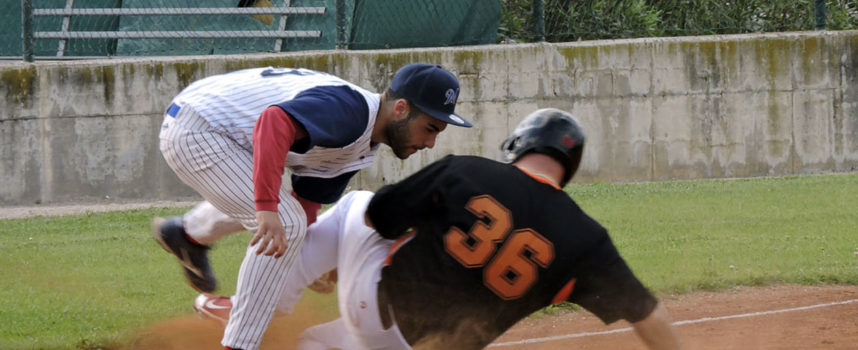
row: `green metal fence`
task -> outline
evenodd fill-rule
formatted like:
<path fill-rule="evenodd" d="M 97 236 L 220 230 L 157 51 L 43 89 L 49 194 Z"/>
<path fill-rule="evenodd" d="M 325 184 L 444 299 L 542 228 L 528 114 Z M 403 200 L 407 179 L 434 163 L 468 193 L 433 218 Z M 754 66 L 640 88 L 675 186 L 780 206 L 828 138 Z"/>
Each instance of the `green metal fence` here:
<path fill-rule="evenodd" d="M 327 10 L 336 8 L 334 0 L 283 1 L 279 7 L 263 0 L 268 6 L 242 6 L 234 0 L 93 0 L 86 1 L 61 0 L 22 0 L 21 22 L 22 54 L 25 58 L 35 57 L 128 56 L 176 55 L 283 51 L 333 48 L 337 33 L 333 15 Z M 0 49 L 10 49 L 9 45 L 2 45 Z M 4 52 L 0 54 L 5 56 L 16 52 Z"/>
<path fill-rule="evenodd" d="M 472 45 L 514 42 L 558 42 L 599 39 L 789 31 L 858 29 L 858 1 L 854 0 L 451 0 L 78 0 L 0 0 L 6 10 L 0 14 L 0 59 L 49 59 L 86 57 L 212 54 L 344 49 L 372 49 Z"/>
<path fill-rule="evenodd" d="M 494 43 L 500 19 L 501 3 L 496 0 L 88 0 L 0 0 L 10 10 L 1 15 L 0 58 L 48 59 L 88 57 L 214 54 L 340 49 L 360 49 L 465 45 Z"/>

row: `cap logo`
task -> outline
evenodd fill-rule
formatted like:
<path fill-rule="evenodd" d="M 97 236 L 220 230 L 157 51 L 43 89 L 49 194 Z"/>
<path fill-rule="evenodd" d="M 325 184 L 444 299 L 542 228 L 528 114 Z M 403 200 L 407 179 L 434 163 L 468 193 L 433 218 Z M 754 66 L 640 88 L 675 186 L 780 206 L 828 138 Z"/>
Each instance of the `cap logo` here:
<path fill-rule="evenodd" d="M 457 91 L 451 88 L 446 91 L 445 95 L 446 99 L 445 100 L 444 105 L 454 104 L 456 103 L 457 95 Z"/>
<path fill-rule="evenodd" d="M 572 148 L 575 146 L 575 140 L 570 137 L 567 135 L 563 135 L 561 141 L 566 147 L 571 149 Z"/>

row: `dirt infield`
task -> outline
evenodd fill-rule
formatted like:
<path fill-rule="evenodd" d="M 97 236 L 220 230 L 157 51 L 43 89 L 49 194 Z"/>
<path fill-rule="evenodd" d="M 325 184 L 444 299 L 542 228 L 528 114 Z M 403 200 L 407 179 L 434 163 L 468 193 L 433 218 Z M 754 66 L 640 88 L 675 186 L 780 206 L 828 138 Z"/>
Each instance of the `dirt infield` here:
<path fill-rule="evenodd" d="M 687 349 L 858 349 L 858 286 L 815 286 L 779 285 L 764 287 L 742 287 L 724 292 L 705 292 L 661 297 L 675 322 L 692 321 L 696 322 L 676 325 Z M 578 337 L 528 344 L 517 344 L 507 347 L 493 347 L 500 349 L 644 349 L 632 331 L 604 334 L 586 335 L 586 332 L 600 332 L 630 327 L 625 321 L 605 327 L 596 318 L 585 312 L 576 312 L 560 315 L 528 319 L 521 322 L 499 339 L 496 343 L 508 342 L 542 337 L 582 335 Z M 844 304 L 822 305 L 850 301 Z M 811 306 L 816 308 L 797 309 Z"/>
<path fill-rule="evenodd" d="M 726 292 L 702 292 L 687 294 L 662 296 L 687 349 L 858 349 L 858 286 L 815 286 L 777 285 L 764 287 L 740 287 Z M 497 340 L 491 349 L 644 349 L 625 321 L 606 326 L 584 310 L 529 318 L 522 321 Z M 216 322 L 199 319 L 194 315 L 167 321 L 144 330 L 133 343 L 121 348 L 128 350 L 159 349 L 218 349 L 223 326 Z M 314 315 L 311 305 L 298 304 L 293 315 L 276 318 L 266 334 L 261 348 L 267 350 L 294 348 L 294 336 L 307 326 L 327 320 Z"/>

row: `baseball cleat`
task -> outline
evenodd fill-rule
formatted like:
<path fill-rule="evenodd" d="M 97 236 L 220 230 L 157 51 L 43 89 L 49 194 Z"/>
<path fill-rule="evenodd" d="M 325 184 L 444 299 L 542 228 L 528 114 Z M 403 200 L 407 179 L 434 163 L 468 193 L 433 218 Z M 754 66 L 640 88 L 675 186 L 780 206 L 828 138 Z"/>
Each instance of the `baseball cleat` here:
<path fill-rule="evenodd" d="M 208 261 L 207 254 L 209 247 L 197 244 L 189 240 L 182 225 L 182 217 L 177 217 L 165 218 L 157 217 L 152 221 L 152 234 L 155 240 L 168 252 L 176 256 L 183 268 L 184 274 L 191 286 L 198 291 L 204 293 L 214 291 L 217 283 Z"/>
<path fill-rule="evenodd" d="M 194 300 L 194 310 L 204 317 L 218 321 L 225 325 L 228 323 L 229 315 L 232 305 L 230 298 L 225 296 L 217 296 L 207 293 L 202 293 Z"/>

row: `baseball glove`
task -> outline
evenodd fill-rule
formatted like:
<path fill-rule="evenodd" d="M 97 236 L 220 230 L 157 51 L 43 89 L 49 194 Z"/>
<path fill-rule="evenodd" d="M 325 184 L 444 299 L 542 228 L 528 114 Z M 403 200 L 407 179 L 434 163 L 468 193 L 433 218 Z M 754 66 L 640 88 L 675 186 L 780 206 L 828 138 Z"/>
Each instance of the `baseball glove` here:
<path fill-rule="evenodd" d="M 335 269 L 326 273 L 317 279 L 310 285 L 308 287 L 309 289 L 322 294 L 328 294 L 332 293 L 335 289 L 336 284 L 337 280 L 337 270 Z"/>

